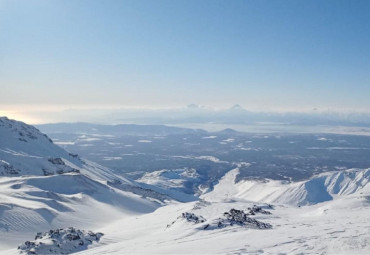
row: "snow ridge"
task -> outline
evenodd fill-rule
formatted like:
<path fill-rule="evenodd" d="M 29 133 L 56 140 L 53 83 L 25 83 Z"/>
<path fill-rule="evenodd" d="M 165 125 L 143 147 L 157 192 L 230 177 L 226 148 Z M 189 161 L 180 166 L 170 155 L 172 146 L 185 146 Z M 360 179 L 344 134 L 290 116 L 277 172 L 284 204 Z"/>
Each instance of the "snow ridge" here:
<path fill-rule="evenodd" d="M 20 242 L 28 239 L 37 232 L 70 226 L 81 228 L 96 228 L 115 220 L 133 215 L 138 215 L 151 212 L 166 203 L 174 199 L 151 190 L 150 187 L 143 188 L 135 182 L 116 174 L 113 170 L 99 165 L 93 162 L 81 159 L 78 155 L 70 153 L 55 144 L 45 135 L 35 128 L 22 122 L 11 120 L 5 117 L 0 117 L 0 124 L 0 247 L 10 245 L 14 247 Z M 117 182 L 121 185 L 111 185 Z"/>
<path fill-rule="evenodd" d="M 229 198 L 240 198 L 252 201 L 271 203 L 276 203 L 296 205 L 310 205 L 332 200 L 338 196 L 350 195 L 362 193 L 365 194 L 370 194 L 370 169 L 352 169 L 341 171 L 326 172 L 313 177 L 306 181 L 291 183 L 283 181 L 268 180 L 258 181 L 243 180 L 235 184 L 235 179 L 239 171 L 238 167 L 228 172 L 220 181 L 213 191 L 201 197 L 212 201 L 223 200 Z"/>

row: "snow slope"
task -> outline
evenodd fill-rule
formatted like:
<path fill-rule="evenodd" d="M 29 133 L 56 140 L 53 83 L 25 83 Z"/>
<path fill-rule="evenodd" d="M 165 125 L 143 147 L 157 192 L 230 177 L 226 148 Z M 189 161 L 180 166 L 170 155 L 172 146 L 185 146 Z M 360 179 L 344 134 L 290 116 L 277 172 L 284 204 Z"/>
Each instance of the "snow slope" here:
<path fill-rule="evenodd" d="M 130 215 L 134 215 L 151 212 L 159 206 L 156 203 L 146 200 L 135 194 L 115 189 L 81 174 L 62 174 L 64 175 L 0 178 L 0 245 L 5 244 L 14 246 L 40 231 L 46 231 L 53 228 L 59 228 L 73 226 L 89 229 L 103 225 L 110 221 Z"/>
<path fill-rule="evenodd" d="M 309 180 L 295 183 L 272 181 L 242 181 L 235 183 L 238 168 L 229 171 L 210 192 L 205 191 L 198 201 L 193 201 L 195 197 L 181 193 L 178 189 L 184 186 L 185 182 L 198 179 L 194 171 L 159 171 L 145 176 L 140 184 L 121 177 L 111 170 L 67 152 L 57 146 L 46 136 L 31 126 L 4 118 L 0 118 L 0 254 L 19 254 L 18 245 L 34 238 L 36 233 L 57 229 L 73 227 L 105 234 L 99 240 L 83 247 L 84 250 L 75 254 L 269 254 L 370 254 L 370 169 L 354 169 L 320 174 Z M 59 251 L 46 234 L 44 239 L 36 242 L 42 249 Z M 269 213 L 250 213 L 256 203 Z M 231 217 L 231 212 L 239 212 L 244 221 Z M 171 196 L 187 203 L 166 202 Z M 66 245 L 70 251 L 78 242 Z"/>
<path fill-rule="evenodd" d="M 138 215 L 154 211 L 166 200 L 171 200 L 168 196 L 152 191 L 148 187 L 144 188 L 132 181 L 118 175 L 111 170 L 89 161 L 84 160 L 73 154 L 69 153 L 56 145 L 46 136 L 33 127 L 20 122 L 0 117 L 0 250 L 11 247 L 15 247 L 21 242 L 27 240 L 34 236 L 36 232 L 59 228 L 65 228 L 70 226 L 89 229 L 99 227 L 115 220 L 132 215 Z"/>
<path fill-rule="evenodd" d="M 0 176 L 16 176 L 33 175 L 42 176 L 48 174 L 52 174 L 66 172 L 80 172 L 93 178 L 104 180 L 119 180 L 128 184 L 132 184 L 132 182 L 117 175 L 111 170 L 89 161 L 80 159 L 79 156 L 68 152 L 53 143 L 52 140 L 35 128 L 22 122 L 11 120 L 5 117 L 0 117 Z M 5 169 L 14 169 L 13 173 Z"/>
<path fill-rule="evenodd" d="M 105 234 L 100 242 L 90 245 L 89 249 L 77 254 L 99 255 L 104 254 L 263 254 L 370 254 L 370 195 L 355 193 L 351 195 L 339 196 L 332 200 L 309 206 L 298 207 L 287 205 L 274 204 L 271 209 L 265 204 L 258 204 L 272 214 L 258 214 L 251 216 L 255 219 L 272 225 L 272 229 L 259 229 L 254 227 L 236 225 L 216 228 L 218 220 L 224 217 L 224 213 L 232 209 L 245 210 L 252 207 L 255 203 L 239 199 L 226 199 L 221 202 L 199 201 L 200 202 L 181 203 L 164 206 L 151 213 L 126 217 L 94 230 Z M 199 216 L 200 221 L 190 221 L 181 216 L 187 213 Z M 17 249 L 9 249 L 3 254 L 17 254 Z M 203 229 L 208 224 L 213 224 L 213 228 Z"/>
<path fill-rule="evenodd" d="M 134 192 L 138 194 L 161 202 L 174 199 L 181 201 L 195 201 L 194 197 L 160 187 L 154 187 L 145 183 L 141 184 L 128 179 L 118 174 L 113 170 L 102 166 L 91 161 L 81 159 L 78 155 L 70 153 L 53 143 L 52 140 L 35 128 L 22 122 L 11 120 L 5 117 L 0 117 L 0 176 L 24 176 L 28 175 L 37 176 L 41 176 L 66 173 L 80 173 L 96 180 L 108 182 L 109 185 L 122 190 Z"/>
<path fill-rule="evenodd" d="M 95 255 L 100 254 L 278 254 L 370 254 L 370 193 L 368 189 L 369 170 L 351 170 L 340 172 L 331 172 L 319 175 L 305 182 L 296 183 L 258 182 L 251 182 L 233 183 L 239 169 L 233 169 L 216 186 L 214 191 L 202 196 L 204 200 L 188 203 L 174 204 L 162 207 L 151 213 L 120 220 L 111 225 L 106 226 L 97 230 L 106 234 L 100 243 L 92 246 L 81 254 Z M 271 204 L 257 203 L 272 214 L 257 214 L 249 217 L 271 225 L 272 229 L 260 229 L 249 225 L 241 226 L 237 224 L 218 227 L 218 223 L 225 217 L 224 213 L 234 209 L 247 211 L 256 204 L 247 200 L 276 200 Z M 330 197 L 318 194 L 324 190 Z M 298 202 L 307 205 L 299 207 L 295 206 Z M 206 228 L 209 223 L 210 227 Z"/>
<path fill-rule="evenodd" d="M 227 173 L 219 182 L 215 187 L 213 191 L 200 197 L 212 201 L 221 201 L 224 199 L 235 198 L 261 202 L 297 205 L 309 205 L 332 200 L 336 197 L 354 194 L 370 194 L 370 169 L 353 169 L 342 171 L 327 172 L 313 177 L 308 180 L 300 182 L 289 182 L 269 180 L 260 181 L 252 180 L 245 180 L 235 183 L 235 179 L 239 171 L 238 167 Z"/>
<path fill-rule="evenodd" d="M 265 182 L 247 181 L 235 183 L 235 178 L 238 173 L 238 169 L 234 169 L 225 175 L 215 187 L 213 191 L 201 196 L 204 200 L 190 203 L 169 205 L 158 209 L 154 212 L 129 219 L 124 219 L 98 230 L 107 234 L 103 242 L 82 253 L 91 255 L 104 254 L 285 254 L 370 254 L 370 210 L 369 169 L 361 170 L 357 169 L 320 174 L 305 182 L 293 183 L 276 182 L 267 180 Z M 257 214 L 251 217 L 257 220 L 271 225 L 272 229 L 259 229 L 252 226 L 240 226 L 236 224 L 225 227 L 217 227 L 217 223 L 224 217 L 224 213 L 234 209 L 248 211 L 256 202 L 272 214 Z M 190 220 L 186 220 L 180 215 L 191 215 Z M 204 230 L 208 223 L 212 226 Z M 262 201 L 272 204 L 261 203 Z"/>
<path fill-rule="evenodd" d="M 355 197 L 344 197 L 310 206 L 298 207 L 275 205 L 271 215 L 259 214 L 252 217 L 258 220 L 271 224 L 273 229 L 258 229 L 246 226 L 233 225 L 233 226 L 204 230 L 203 225 L 217 220 L 226 212 L 233 208 L 245 210 L 253 205 L 253 202 L 229 200 L 222 202 L 195 202 L 165 206 L 152 213 L 130 218 L 123 219 L 97 230 L 105 234 L 100 243 L 93 245 L 87 250 L 78 254 L 98 255 L 103 254 L 263 254 L 370 254 L 370 202 L 364 197 Z M 187 212 L 193 213 L 207 220 L 203 223 L 196 223 L 187 221 L 180 216 Z"/>

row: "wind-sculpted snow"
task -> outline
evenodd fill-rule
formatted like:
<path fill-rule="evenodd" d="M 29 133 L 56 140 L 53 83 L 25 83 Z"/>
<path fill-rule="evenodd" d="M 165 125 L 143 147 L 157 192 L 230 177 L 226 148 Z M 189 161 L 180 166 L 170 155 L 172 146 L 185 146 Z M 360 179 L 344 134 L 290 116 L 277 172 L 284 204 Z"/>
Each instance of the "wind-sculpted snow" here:
<path fill-rule="evenodd" d="M 141 186 L 130 180 L 118 175 L 112 170 L 101 166 L 93 162 L 81 159 L 78 155 L 68 152 L 54 144 L 50 139 L 35 128 L 24 123 L 0 117 L 0 234 L 0 247 L 4 245 L 13 245 L 21 240 L 28 239 L 32 233 L 49 229 L 64 227 L 70 225 L 83 228 L 95 228 L 123 217 L 151 212 L 163 204 L 172 200 L 172 198 L 148 189 L 144 190 Z M 120 183 L 119 186 L 109 185 L 112 183 Z"/>
<path fill-rule="evenodd" d="M 35 237 L 35 241 L 27 241 L 18 247 L 20 254 L 29 255 L 33 254 L 37 255 L 48 254 L 68 254 L 87 249 L 87 246 L 94 242 L 98 242 L 103 235 L 102 233 L 95 233 L 91 231 L 87 231 L 76 229 L 71 227 L 66 229 L 60 229 L 52 230 L 43 233 L 39 232 Z"/>
<path fill-rule="evenodd" d="M 5 241 L 12 243 L 18 242 L 22 239 L 29 237 L 31 233 L 42 231 L 52 228 L 58 228 L 70 225 L 83 228 L 93 228 L 100 227 L 108 222 L 133 215 L 138 215 L 151 212 L 160 206 L 158 203 L 145 199 L 140 196 L 130 192 L 126 192 L 109 186 L 103 182 L 96 181 L 84 175 L 71 173 L 73 174 L 67 174 L 47 176 L 17 177 L 10 178 L 6 177 L 0 178 L 0 246 Z"/>

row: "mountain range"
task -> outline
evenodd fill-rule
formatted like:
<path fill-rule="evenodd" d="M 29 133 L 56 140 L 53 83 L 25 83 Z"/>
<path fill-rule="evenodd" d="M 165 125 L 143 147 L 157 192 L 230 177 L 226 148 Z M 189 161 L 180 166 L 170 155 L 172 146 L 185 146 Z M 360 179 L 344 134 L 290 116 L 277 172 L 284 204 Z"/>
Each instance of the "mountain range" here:
<path fill-rule="evenodd" d="M 297 182 L 270 180 L 237 180 L 238 166 L 227 172 L 212 188 L 193 195 L 181 192 L 182 177 L 189 181 L 198 177 L 190 171 L 181 173 L 152 172 L 136 182 L 110 169 L 83 158 L 58 146 L 47 136 L 34 127 L 21 122 L 0 117 L 0 254 L 44 254 L 52 253 L 109 254 L 145 253 L 162 254 L 184 253 L 201 254 L 246 254 L 309 253 L 313 254 L 332 253 L 368 253 L 370 249 L 369 237 L 370 221 L 370 169 L 351 169 L 322 173 L 307 180 Z M 158 132 L 191 132 L 186 129 L 168 129 L 158 128 Z M 126 132 L 145 132 L 145 127 L 131 126 Z"/>

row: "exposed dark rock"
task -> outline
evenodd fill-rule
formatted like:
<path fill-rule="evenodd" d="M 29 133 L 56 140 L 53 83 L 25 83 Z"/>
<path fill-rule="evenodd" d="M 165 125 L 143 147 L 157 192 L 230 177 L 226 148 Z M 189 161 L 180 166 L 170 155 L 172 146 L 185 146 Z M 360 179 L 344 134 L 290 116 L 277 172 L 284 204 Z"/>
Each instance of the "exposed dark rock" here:
<path fill-rule="evenodd" d="M 259 229 L 268 229 L 272 228 L 272 224 L 262 222 L 247 216 L 249 215 L 244 212 L 245 211 L 235 209 L 231 209 L 229 212 L 225 212 L 224 215 L 225 219 L 220 219 L 218 223 L 218 227 L 223 227 L 229 225 L 234 225 L 234 224 L 243 226 L 247 225 L 255 227 Z"/>
<path fill-rule="evenodd" d="M 49 158 L 48 161 L 55 165 L 65 165 L 64 161 L 60 158 Z"/>
<path fill-rule="evenodd" d="M 46 176 L 54 175 L 54 172 L 51 172 L 46 169 L 43 168 L 42 170 L 45 177 Z"/>
<path fill-rule="evenodd" d="M 186 219 L 188 222 L 192 222 L 196 224 L 205 222 L 207 220 L 201 216 L 198 216 L 193 213 L 185 212 L 186 213 L 182 213 L 182 218 Z"/>
<path fill-rule="evenodd" d="M 69 168 L 65 169 L 59 169 L 55 172 L 58 174 L 73 173 L 80 173 L 80 170 L 73 168 Z"/>
<path fill-rule="evenodd" d="M 70 155 L 71 157 L 80 159 L 79 155 L 77 154 L 69 153 L 69 157 Z"/>
<path fill-rule="evenodd" d="M 95 233 L 91 231 L 85 231 L 77 229 L 72 227 L 65 229 L 61 229 L 51 230 L 47 232 L 41 233 L 42 232 L 37 233 L 35 237 L 35 241 L 27 241 L 23 244 L 18 247 L 20 254 L 68 254 L 85 249 L 90 244 L 94 241 L 98 242 L 103 235 L 102 233 Z"/>
<path fill-rule="evenodd" d="M 255 205 L 254 204 L 252 208 L 248 208 L 250 216 L 251 215 L 255 215 L 256 213 L 267 214 L 271 214 L 271 212 L 267 211 L 262 209 L 262 207 Z"/>
<path fill-rule="evenodd" d="M 167 228 L 172 226 L 174 224 L 179 220 L 181 219 L 185 219 L 188 222 L 195 224 L 203 223 L 207 221 L 206 220 L 204 217 L 197 215 L 193 214 L 195 213 L 183 212 L 181 216 L 177 217 L 177 219 L 172 222 L 173 223 L 167 225 Z"/>
<path fill-rule="evenodd" d="M 211 205 L 211 203 L 207 201 L 200 199 L 202 200 L 200 200 L 194 205 L 193 210 L 198 210 L 207 206 Z"/>
<path fill-rule="evenodd" d="M 0 160 L 0 175 L 5 176 L 11 176 L 18 175 L 20 174 L 20 170 L 17 169 L 13 166 L 7 162 L 2 160 Z"/>

